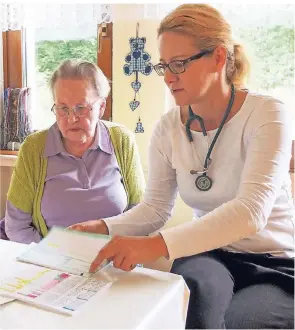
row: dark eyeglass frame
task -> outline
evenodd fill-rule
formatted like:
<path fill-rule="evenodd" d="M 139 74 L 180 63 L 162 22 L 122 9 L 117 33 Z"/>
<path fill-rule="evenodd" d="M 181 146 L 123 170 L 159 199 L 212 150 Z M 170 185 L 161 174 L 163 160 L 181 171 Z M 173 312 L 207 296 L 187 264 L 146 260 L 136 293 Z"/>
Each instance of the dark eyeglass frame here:
<path fill-rule="evenodd" d="M 202 57 L 207 54 L 213 53 L 215 48 L 211 49 L 206 49 L 186 59 L 182 60 L 174 60 L 167 64 L 159 63 L 153 66 L 154 68 L 154 69 L 159 76 L 164 76 L 165 70 L 168 67 L 171 72 L 175 74 L 180 74 L 186 71 L 186 69 L 185 65 L 190 62 L 194 60 L 200 59 Z M 173 71 L 172 67 L 171 69 L 171 64 L 176 62 L 181 63 L 181 64 L 183 67 L 183 71 L 177 72 Z M 164 67 L 164 72 L 162 73 L 161 71 Z"/>

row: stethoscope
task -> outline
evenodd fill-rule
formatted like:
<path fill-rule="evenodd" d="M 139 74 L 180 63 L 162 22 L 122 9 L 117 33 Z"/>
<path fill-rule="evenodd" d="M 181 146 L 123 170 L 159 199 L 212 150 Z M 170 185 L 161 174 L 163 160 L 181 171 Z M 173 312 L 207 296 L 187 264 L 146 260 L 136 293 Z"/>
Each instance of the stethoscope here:
<path fill-rule="evenodd" d="M 220 125 L 209 147 L 209 144 L 207 132 L 202 118 L 193 112 L 191 106 L 189 106 L 189 117 L 185 125 L 186 129 L 186 134 L 190 143 L 192 147 L 193 154 L 195 155 L 196 151 L 193 145 L 193 140 L 192 133 L 190 129 L 191 124 L 193 120 L 198 120 L 204 137 L 207 139 L 208 149 L 205 159 L 203 169 L 202 171 L 195 170 L 191 169 L 190 174 L 195 175 L 195 174 L 200 175 L 196 179 L 195 184 L 197 188 L 201 191 L 208 191 L 212 186 L 213 181 L 207 174 L 207 173 L 212 162 L 212 160 L 210 157 L 213 149 L 227 119 L 232 107 L 234 101 L 235 95 L 235 88 L 233 84 L 231 86 L 231 94 L 229 102 L 226 110 Z"/>

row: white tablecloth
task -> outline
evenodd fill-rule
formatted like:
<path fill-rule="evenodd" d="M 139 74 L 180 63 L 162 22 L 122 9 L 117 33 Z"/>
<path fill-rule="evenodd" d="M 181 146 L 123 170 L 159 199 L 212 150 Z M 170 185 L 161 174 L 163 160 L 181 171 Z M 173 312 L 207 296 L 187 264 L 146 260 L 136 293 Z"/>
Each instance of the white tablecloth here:
<path fill-rule="evenodd" d="M 0 329 L 10 329 L 14 328 L 29 329 L 88 329 L 92 328 L 103 329 L 132 329 L 136 328 L 162 329 L 166 328 L 173 329 L 184 329 L 189 295 L 187 287 L 181 276 L 144 268 L 137 268 L 128 273 L 110 267 L 108 273 L 114 280 L 108 288 L 100 292 L 94 297 L 73 316 L 67 316 L 43 310 L 22 302 L 14 301 L 0 306 Z M 0 240 L 0 279 L 9 275 L 16 270 L 27 266 L 26 264 L 15 261 L 15 257 L 25 250 L 27 246 L 22 244 Z"/>

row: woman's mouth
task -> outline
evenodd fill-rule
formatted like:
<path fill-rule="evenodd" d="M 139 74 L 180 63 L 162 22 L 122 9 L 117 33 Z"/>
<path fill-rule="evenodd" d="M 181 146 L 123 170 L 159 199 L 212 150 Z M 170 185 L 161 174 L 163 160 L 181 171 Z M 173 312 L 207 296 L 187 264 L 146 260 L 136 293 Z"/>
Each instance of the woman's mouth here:
<path fill-rule="evenodd" d="M 171 93 L 174 94 L 178 93 L 184 90 L 182 89 L 175 89 L 171 90 Z"/>
<path fill-rule="evenodd" d="M 71 128 L 73 129 L 69 129 L 69 131 L 73 132 L 77 132 L 81 130 L 80 128 Z"/>

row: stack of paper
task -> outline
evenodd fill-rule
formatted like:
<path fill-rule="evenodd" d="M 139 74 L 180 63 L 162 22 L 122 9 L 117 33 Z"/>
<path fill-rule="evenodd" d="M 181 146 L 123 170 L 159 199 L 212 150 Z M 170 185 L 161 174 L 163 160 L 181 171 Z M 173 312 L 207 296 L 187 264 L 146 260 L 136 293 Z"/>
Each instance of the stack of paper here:
<path fill-rule="evenodd" d="M 24 262 L 29 263 L 26 268 L 1 281 L 0 286 L 0 302 L 6 303 L 9 300 L 17 299 L 28 302 L 37 306 L 67 314 L 71 314 L 84 304 L 100 290 L 107 286 L 109 282 L 107 278 L 103 279 L 99 278 L 89 273 L 89 269 L 90 265 L 102 247 L 109 241 L 110 237 L 102 235 L 90 234 L 58 228 L 53 228 L 45 238 L 39 243 L 30 247 L 22 254 L 17 259 Z M 98 271 L 107 265 L 105 264 Z"/>

